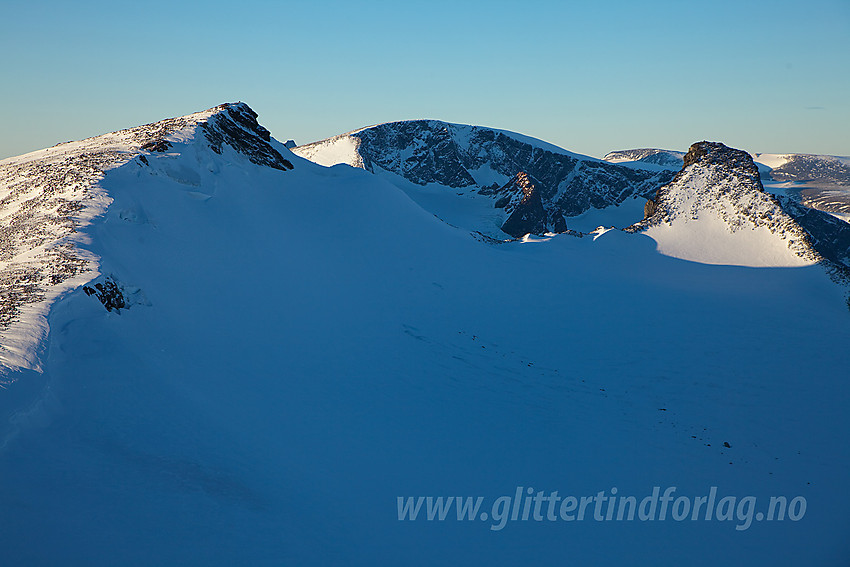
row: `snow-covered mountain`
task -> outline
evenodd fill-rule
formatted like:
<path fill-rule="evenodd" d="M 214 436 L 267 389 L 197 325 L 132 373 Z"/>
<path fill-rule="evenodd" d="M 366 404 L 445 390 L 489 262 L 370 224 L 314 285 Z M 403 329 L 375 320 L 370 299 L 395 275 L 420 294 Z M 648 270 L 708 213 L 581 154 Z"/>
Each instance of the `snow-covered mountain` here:
<path fill-rule="evenodd" d="M 752 156 L 767 190 L 780 196 L 787 196 L 807 207 L 830 213 L 837 218 L 850 222 L 850 157 L 806 154 L 777 154 L 755 153 Z M 683 165 L 684 153 L 670 150 L 654 149 L 647 148 L 611 152 L 602 159 L 615 163 L 654 170 L 659 167 L 678 171 Z"/>
<path fill-rule="evenodd" d="M 803 154 L 774 154 L 756 153 L 752 155 L 756 162 L 769 168 L 769 177 L 775 181 L 780 182 L 792 181 L 822 185 L 842 185 L 850 187 L 850 157 Z"/>
<path fill-rule="evenodd" d="M 700 142 L 692 146 L 683 158 L 684 167 L 670 183 L 660 188 L 655 198 L 647 202 L 644 220 L 628 229 L 634 231 L 641 231 L 658 242 L 660 251 L 680 258 L 707 263 L 757 266 L 795 266 L 826 262 L 840 273 L 850 273 L 850 225 L 821 212 L 800 206 L 787 198 L 779 198 L 764 190 L 758 169 L 750 154 L 718 143 Z"/>
<path fill-rule="evenodd" d="M 850 329 L 847 292 L 818 263 L 818 245 L 800 245 L 786 205 L 760 193 L 749 162 L 739 152 L 713 144 L 697 144 L 684 170 L 653 199 L 656 209 L 638 231 L 598 230 L 592 238 L 566 234 L 496 242 L 439 220 L 389 177 L 346 165 L 323 167 L 293 154 L 257 123 L 255 113 L 240 103 L 0 161 L 0 223 L 4 237 L 1 343 L 6 348 L 0 404 L 0 565 L 514 565 L 519 564 L 640 565 L 795 564 L 846 566 L 850 462 L 847 370 Z M 541 519 L 530 510 L 497 530 L 497 502 L 542 491 L 577 498 L 651 498 L 656 485 L 695 500 L 717 492 L 711 520 L 674 515 L 675 501 L 651 521 L 611 519 L 591 501 L 582 520 L 551 520 L 544 501 Z M 482 199 L 511 197 L 510 207 L 536 222 L 545 202 L 529 167 L 484 184 L 494 195 L 432 183 L 432 203 Z M 480 513 L 460 521 L 453 507 L 444 519 L 398 520 L 398 497 L 482 497 Z M 664 255 L 679 235 L 686 251 L 739 247 L 753 252 L 744 266 L 707 264 Z M 767 521 L 763 515 L 772 496 L 806 500 L 804 518 Z M 527 142 L 540 164 L 570 163 L 580 173 L 596 166 Z M 690 233 L 717 237 L 693 217 L 724 221 L 730 234 L 707 248 Z M 765 257 L 758 240 L 777 261 L 755 270 L 751 260 Z M 453 210 L 462 221 L 475 213 L 462 205 Z M 623 204 L 592 213 L 617 215 Z"/>
<path fill-rule="evenodd" d="M 483 127 L 455 124 L 432 120 L 415 120 L 381 124 L 294 148 L 295 153 L 321 165 L 348 164 L 380 175 L 401 187 L 415 200 L 445 220 L 496 237 L 507 235 L 517 237 L 530 233 L 562 232 L 573 227 L 571 219 L 591 210 L 617 206 L 650 193 L 673 176 L 668 170 L 649 171 L 618 166 L 593 158 L 570 152 L 548 143 L 515 133 Z M 459 200 L 455 195 L 464 197 L 462 207 L 476 210 L 471 223 L 456 211 Z M 520 202 L 534 205 L 517 208 Z M 519 174 L 522 182 L 515 182 Z"/>
<path fill-rule="evenodd" d="M 104 213 L 113 199 L 98 184 L 106 172 L 125 165 L 135 159 L 135 165 L 172 179 L 203 199 L 203 193 L 191 189 L 201 185 L 202 178 L 197 166 L 189 167 L 171 152 L 172 145 L 199 134 L 214 154 L 221 154 L 223 145 L 229 146 L 256 164 L 285 171 L 293 166 L 270 143 L 270 133 L 257 123 L 255 113 L 245 104 L 233 104 L 186 116 L 57 146 L 0 162 L 0 213 L 3 219 L 3 254 L 0 258 L 0 284 L 3 293 L 0 308 L 0 367 L 38 367 L 35 350 L 47 331 L 45 316 L 50 305 L 56 297 L 87 282 L 97 275 L 97 260 L 85 248 L 86 238 L 79 232 Z M 131 222 L 148 222 L 138 211 L 127 209 L 118 213 L 122 219 Z M 154 169 L 146 156 L 163 155 Z M 214 172 L 215 167 L 211 162 L 200 166 Z"/>
<path fill-rule="evenodd" d="M 683 166 L 684 153 L 676 151 L 651 148 L 640 148 L 642 149 L 621 150 L 607 153 L 602 159 L 612 163 L 625 163 L 643 166 L 652 165 L 678 170 Z"/>

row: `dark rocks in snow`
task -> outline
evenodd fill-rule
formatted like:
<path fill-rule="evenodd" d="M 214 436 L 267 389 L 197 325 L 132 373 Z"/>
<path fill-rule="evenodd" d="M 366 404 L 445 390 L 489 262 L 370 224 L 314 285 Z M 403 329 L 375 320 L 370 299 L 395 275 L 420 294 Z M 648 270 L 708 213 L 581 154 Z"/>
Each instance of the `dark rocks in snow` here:
<path fill-rule="evenodd" d="M 83 286 L 83 291 L 89 296 L 94 295 L 104 306 L 110 312 L 114 309 L 118 312 L 126 306 L 125 299 L 119 286 L 111 276 L 103 281 L 93 284 L 93 287 L 87 286 Z"/>
<path fill-rule="evenodd" d="M 566 220 L 564 216 L 555 212 L 553 213 L 554 219 L 552 223 L 553 232 L 558 233 L 562 233 L 567 232 L 568 229 Z"/>
<path fill-rule="evenodd" d="M 774 201 L 773 197 L 765 193 L 760 178 L 759 171 L 752 158 L 747 152 L 727 147 L 723 143 L 703 141 L 692 145 L 683 158 L 684 165 L 668 184 L 659 187 L 654 196 L 645 203 L 643 220 L 625 229 L 629 232 L 637 232 L 659 223 L 665 222 L 678 213 L 676 204 L 669 196 L 687 182 L 686 178 L 693 167 L 701 168 L 708 182 L 705 190 L 705 200 L 701 206 L 708 207 L 716 205 L 721 196 L 734 204 L 738 202 L 744 194 L 755 191 L 763 195 L 765 200 Z M 751 210 L 735 211 L 740 216 L 748 218 L 757 226 L 764 223 L 763 219 L 758 218 L 757 213 Z"/>
<path fill-rule="evenodd" d="M 783 209 L 806 231 L 810 245 L 825 259 L 832 263 L 837 275 L 842 274 L 844 279 L 850 281 L 850 223 L 838 219 L 828 213 L 801 205 L 788 197 L 778 199 Z"/>
<path fill-rule="evenodd" d="M 172 147 L 171 143 L 163 139 L 154 139 L 149 142 L 142 144 L 141 148 L 148 151 L 155 152 L 164 152 Z"/>
<path fill-rule="evenodd" d="M 236 151 L 246 156 L 253 163 L 285 171 L 293 169 L 293 165 L 270 145 L 270 132 L 260 125 L 256 119 L 258 115 L 247 105 L 243 103 L 232 103 L 218 106 L 220 111 L 212 116 L 204 123 L 200 124 L 213 151 L 220 154 L 224 143 L 230 146 Z"/>
<path fill-rule="evenodd" d="M 294 140 L 290 139 L 285 142 L 284 145 L 287 149 L 291 149 L 298 146 Z"/>

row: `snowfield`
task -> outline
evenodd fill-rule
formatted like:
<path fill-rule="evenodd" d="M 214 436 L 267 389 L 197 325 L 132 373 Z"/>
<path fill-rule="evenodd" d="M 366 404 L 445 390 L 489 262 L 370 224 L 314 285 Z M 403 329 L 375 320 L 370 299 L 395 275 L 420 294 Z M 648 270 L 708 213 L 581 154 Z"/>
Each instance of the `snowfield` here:
<path fill-rule="evenodd" d="M 790 247 L 793 243 L 793 236 L 778 235 L 766 226 L 757 226 L 751 219 L 737 215 L 739 209 L 750 211 L 752 216 L 776 218 L 783 214 L 780 208 L 764 194 L 734 195 L 718 195 L 710 189 L 702 170 L 685 176 L 679 183 L 680 187 L 670 198 L 669 206 L 684 214 L 677 214 L 668 222 L 649 227 L 644 233 L 657 242 L 659 252 L 674 257 L 709 264 L 722 264 L 757 267 L 795 267 L 815 264 L 815 259 L 797 252 Z M 730 219 L 735 219 L 735 224 L 730 223 Z"/>
<path fill-rule="evenodd" d="M 850 489 L 848 352 L 850 320 L 845 288 L 834 283 L 820 266 L 795 263 L 742 228 L 718 244 L 748 258 L 739 265 L 713 265 L 660 254 L 652 237 L 609 229 L 584 238 L 563 235 L 495 243 L 442 221 L 386 179 L 346 164 L 324 167 L 292 154 L 273 138 L 267 143 L 294 167 L 287 170 L 260 165 L 226 142 L 218 154 L 192 124 L 163 151 L 144 151 L 136 142 L 120 145 L 121 159 L 91 180 L 73 245 L 88 269 L 47 294 L 49 335 L 28 363 L 9 370 L 0 397 L 0 543 L 4 565 L 513 565 L 530 563 L 584 565 L 847 565 Z M 658 485 L 699 497 L 715 485 L 725 495 L 806 497 L 807 509 L 802 521 L 756 522 L 744 532 L 728 521 L 512 522 L 496 533 L 488 521 L 398 521 L 397 496 L 509 496 L 519 486 L 582 496 L 617 487 L 620 494 L 644 495 Z M 110 312 L 78 285 L 110 275 L 123 286 L 130 307 Z M 687 222 L 655 238 L 672 246 L 703 224 Z M 94 139 L 79 143 L 86 153 L 99 152 Z"/>

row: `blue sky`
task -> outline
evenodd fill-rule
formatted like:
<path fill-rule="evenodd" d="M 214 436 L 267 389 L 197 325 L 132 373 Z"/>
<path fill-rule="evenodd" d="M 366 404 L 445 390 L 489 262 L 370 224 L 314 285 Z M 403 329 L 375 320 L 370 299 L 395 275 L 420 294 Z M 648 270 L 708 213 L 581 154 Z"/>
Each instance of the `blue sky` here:
<path fill-rule="evenodd" d="M 850 154 L 850 0 L 670 2 L 456 1 L 362 2 L 309 1 L 149 2 L 6 2 L 0 26 L 2 89 L 0 93 L 0 158 L 238 100 L 249 103 L 276 138 L 304 143 L 370 124 L 410 118 L 432 118 L 497 127 L 529 134 L 577 152 L 600 156 L 611 150 L 633 147 L 684 149 L 699 139 L 718 140 L 750 151 Z"/>

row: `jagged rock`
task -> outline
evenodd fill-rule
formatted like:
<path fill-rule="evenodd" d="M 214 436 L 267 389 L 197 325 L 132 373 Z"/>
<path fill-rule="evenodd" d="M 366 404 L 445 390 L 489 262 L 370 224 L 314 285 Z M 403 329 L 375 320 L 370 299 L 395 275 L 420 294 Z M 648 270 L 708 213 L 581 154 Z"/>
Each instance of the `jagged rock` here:
<path fill-rule="evenodd" d="M 294 166 L 270 145 L 270 132 L 260 125 L 256 119 L 258 115 L 247 105 L 243 103 L 231 103 L 218 106 L 219 113 L 213 114 L 206 122 L 199 124 L 203 130 L 212 150 L 220 154 L 224 143 L 229 145 L 238 152 L 248 157 L 251 162 L 281 170 L 291 170 Z"/>
<path fill-rule="evenodd" d="M 291 149 L 295 147 L 297 147 L 297 145 L 295 141 L 291 139 L 288 139 L 284 144 L 285 147 L 289 149 Z"/>
<path fill-rule="evenodd" d="M 104 281 L 93 284 L 93 287 L 87 286 L 83 286 L 83 291 L 89 296 L 94 295 L 104 306 L 110 313 L 114 308 L 116 312 L 120 312 L 120 309 L 125 307 L 126 303 L 120 287 L 110 275 Z"/>
<path fill-rule="evenodd" d="M 546 220 L 547 214 L 543 206 L 539 191 L 526 173 L 520 172 L 507 184 L 500 190 L 504 192 L 514 192 L 516 201 L 507 206 L 512 212 L 501 228 L 503 232 L 515 238 L 530 234 L 542 234 L 546 232 Z"/>

